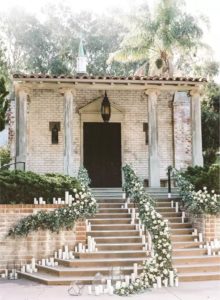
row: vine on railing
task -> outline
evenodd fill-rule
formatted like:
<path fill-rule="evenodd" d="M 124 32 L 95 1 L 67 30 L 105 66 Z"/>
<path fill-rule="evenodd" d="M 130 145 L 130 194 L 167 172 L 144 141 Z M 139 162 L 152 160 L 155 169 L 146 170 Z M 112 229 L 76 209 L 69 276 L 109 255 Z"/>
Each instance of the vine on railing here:
<path fill-rule="evenodd" d="M 168 221 L 163 219 L 161 215 L 156 210 L 154 201 L 146 192 L 142 183 L 130 166 L 127 165 L 123 167 L 125 183 L 123 187 L 126 195 L 132 198 L 139 210 L 139 216 L 142 222 L 142 223 L 149 232 L 151 234 L 153 246 L 153 251 L 154 255 L 143 264 L 143 271 L 135 281 L 127 285 L 125 284 L 114 292 L 119 295 L 126 295 L 138 293 L 152 287 L 159 282 L 166 287 L 168 283 L 172 286 L 174 285 L 174 281 L 177 277 L 172 266 L 172 259 L 171 254 L 172 250 L 170 237 L 168 227 Z"/>

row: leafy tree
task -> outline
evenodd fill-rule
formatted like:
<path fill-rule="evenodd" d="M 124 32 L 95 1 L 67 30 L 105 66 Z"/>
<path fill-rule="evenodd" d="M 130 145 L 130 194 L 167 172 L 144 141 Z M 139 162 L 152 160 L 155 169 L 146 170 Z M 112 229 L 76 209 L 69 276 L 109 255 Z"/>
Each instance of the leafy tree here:
<path fill-rule="evenodd" d="M 129 31 L 123 40 L 118 51 L 114 52 L 110 57 L 109 61 L 115 60 L 120 61 L 135 61 L 150 62 L 150 72 L 155 74 L 159 70 L 160 73 L 167 73 L 172 76 L 174 72 L 174 65 L 181 65 L 182 57 L 189 58 L 192 60 L 192 53 L 197 53 L 197 48 L 201 45 L 200 41 L 203 33 L 198 24 L 198 20 L 184 11 L 183 2 L 178 0 L 161 0 L 156 8 L 155 13 L 151 14 L 146 4 L 144 4 L 134 16 L 129 26 Z"/>
<path fill-rule="evenodd" d="M 0 78 L 0 131 L 1 131 L 5 128 L 6 118 L 6 113 L 8 109 L 9 105 L 9 103 L 5 96 L 7 96 L 9 92 L 7 91 L 5 86 L 5 82 L 4 78 Z"/>
<path fill-rule="evenodd" d="M 220 86 L 213 81 L 211 81 L 206 87 L 204 100 L 202 103 L 202 132 L 203 148 L 205 156 L 205 164 L 209 165 L 213 163 L 216 157 L 215 155 L 217 151 L 220 146 Z"/>

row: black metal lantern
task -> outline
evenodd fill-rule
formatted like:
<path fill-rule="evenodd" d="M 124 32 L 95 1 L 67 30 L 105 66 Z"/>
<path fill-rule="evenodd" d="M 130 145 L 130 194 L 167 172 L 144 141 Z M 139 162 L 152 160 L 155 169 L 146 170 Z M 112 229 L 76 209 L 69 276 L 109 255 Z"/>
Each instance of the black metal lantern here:
<path fill-rule="evenodd" d="M 101 106 L 101 114 L 104 122 L 108 122 L 110 120 L 111 114 L 111 106 L 108 98 L 107 95 L 106 90 L 105 93 Z"/>

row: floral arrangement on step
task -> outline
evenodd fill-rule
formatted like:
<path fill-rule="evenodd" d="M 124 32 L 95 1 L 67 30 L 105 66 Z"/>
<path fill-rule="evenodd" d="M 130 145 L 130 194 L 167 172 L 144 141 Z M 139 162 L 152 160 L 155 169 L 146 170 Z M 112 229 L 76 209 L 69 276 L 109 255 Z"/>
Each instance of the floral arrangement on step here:
<path fill-rule="evenodd" d="M 139 210 L 139 216 L 142 222 L 142 223 L 151 235 L 152 239 L 153 252 L 152 257 L 143 263 L 143 271 L 135 280 L 135 281 L 127 285 L 124 282 L 121 287 L 115 290 L 115 293 L 119 295 L 126 295 L 138 293 L 154 286 L 158 282 L 158 278 L 160 278 L 161 284 L 167 286 L 172 272 L 173 280 L 178 277 L 172 265 L 172 250 L 170 237 L 168 227 L 168 221 L 163 219 L 160 213 L 157 212 L 155 208 L 154 201 L 144 190 L 143 184 L 141 184 L 140 180 L 130 166 L 127 165 L 123 167 L 125 182 L 124 189 L 127 195 L 133 199 Z"/>
<path fill-rule="evenodd" d="M 175 179 L 184 207 L 191 213 L 195 215 L 206 214 L 211 214 L 215 215 L 219 213 L 220 211 L 220 195 L 215 193 L 215 191 L 208 192 L 207 188 L 205 187 L 204 186 L 202 190 L 196 191 L 194 185 L 181 174 L 181 172 L 180 172 L 175 169 L 173 169 L 173 178 Z"/>
<path fill-rule="evenodd" d="M 76 189 L 77 188 L 73 189 L 74 194 L 70 196 L 72 196 L 72 204 L 56 209 L 52 211 L 40 211 L 35 214 L 33 214 L 21 219 L 14 227 L 9 230 L 8 235 L 13 237 L 20 236 L 27 236 L 30 232 L 40 230 L 49 230 L 52 232 L 58 232 L 62 229 L 72 229 L 75 223 L 79 219 L 85 219 L 95 214 L 97 210 L 97 204 L 96 200 L 92 195 L 90 188 L 86 185 L 84 179 L 80 184 L 80 188 Z"/>

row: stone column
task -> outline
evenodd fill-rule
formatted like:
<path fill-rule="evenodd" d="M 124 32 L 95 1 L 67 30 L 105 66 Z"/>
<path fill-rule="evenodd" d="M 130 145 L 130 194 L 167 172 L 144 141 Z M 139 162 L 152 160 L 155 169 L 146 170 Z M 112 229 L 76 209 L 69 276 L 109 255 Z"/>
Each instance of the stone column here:
<path fill-rule="evenodd" d="M 148 96 L 148 127 L 149 133 L 148 131 L 149 141 L 148 151 L 149 153 L 149 162 L 148 160 L 149 166 L 149 186 L 152 187 L 160 187 L 160 165 L 158 149 L 158 131 L 157 110 L 157 100 L 158 94 L 157 90 L 151 89 L 150 89 L 145 92 Z"/>
<path fill-rule="evenodd" d="M 201 112 L 200 91 L 198 90 L 193 90 L 190 92 L 191 98 L 191 123 L 192 143 L 192 165 L 195 166 L 203 166 L 202 146 L 202 142 L 201 121 Z"/>
<path fill-rule="evenodd" d="M 73 176 L 73 92 L 69 89 L 65 90 L 63 94 L 64 94 L 64 174 L 68 175 Z"/>
<path fill-rule="evenodd" d="M 18 92 L 18 96 L 16 106 L 16 113 L 17 117 L 16 124 L 16 158 L 17 162 L 22 162 L 26 163 L 27 161 L 27 103 L 28 95 L 27 91 L 23 90 L 19 90 Z M 23 166 L 19 164 L 17 168 L 23 169 Z"/>

